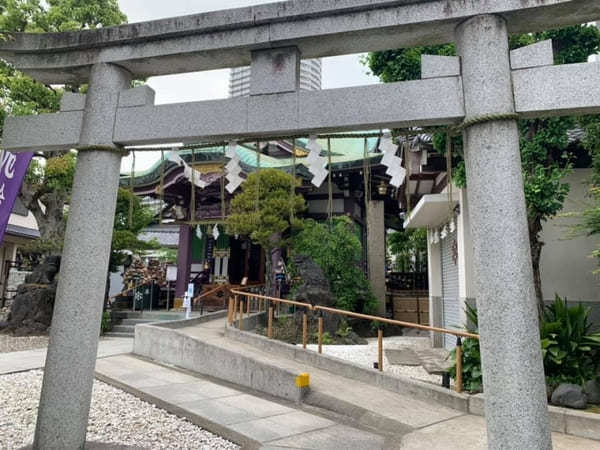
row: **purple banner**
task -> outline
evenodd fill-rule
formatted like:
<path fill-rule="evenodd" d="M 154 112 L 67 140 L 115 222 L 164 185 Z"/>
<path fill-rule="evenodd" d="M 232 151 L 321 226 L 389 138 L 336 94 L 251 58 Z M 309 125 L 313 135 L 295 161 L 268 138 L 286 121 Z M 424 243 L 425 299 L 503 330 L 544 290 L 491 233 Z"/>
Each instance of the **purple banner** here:
<path fill-rule="evenodd" d="M 33 152 L 27 152 L 14 154 L 7 151 L 0 152 L 0 245 L 2 241 L 17 196 L 31 160 L 33 156 Z"/>

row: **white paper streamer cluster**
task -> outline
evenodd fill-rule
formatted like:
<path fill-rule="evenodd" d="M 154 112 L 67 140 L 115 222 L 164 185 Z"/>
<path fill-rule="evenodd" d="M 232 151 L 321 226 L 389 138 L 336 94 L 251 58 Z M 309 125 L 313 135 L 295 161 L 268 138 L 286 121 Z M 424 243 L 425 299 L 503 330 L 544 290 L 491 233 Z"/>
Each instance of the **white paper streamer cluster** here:
<path fill-rule="evenodd" d="M 237 146 L 237 142 L 233 141 L 229 143 L 228 148 L 226 152 L 226 156 L 230 159 L 229 163 L 225 166 L 227 172 L 226 179 L 229 181 L 226 187 L 227 191 L 231 194 L 237 190 L 244 180 L 240 175 L 242 171 L 240 164 L 240 159 L 236 151 Z"/>
<path fill-rule="evenodd" d="M 449 223 L 446 224 L 439 228 L 432 229 L 430 235 L 430 244 L 438 244 L 440 241 L 445 239 L 456 230 L 456 219 L 452 218 Z"/>
<path fill-rule="evenodd" d="M 309 149 L 309 154 L 305 163 L 309 171 L 313 175 L 312 184 L 317 187 L 320 187 L 330 172 L 325 167 L 327 164 L 327 158 L 321 156 L 322 148 L 318 143 L 315 136 L 310 136 L 309 141 L 306 147 Z"/>
<path fill-rule="evenodd" d="M 175 148 L 169 155 L 168 158 L 169 161 L 173 162 L 179 166 L 184 166 L 184 177 L 191 182 L 198 188 L 203 189 L 208 185 L 205 181 L 203 181 L 199 172 L 195 170 L 184 161 L 176 152 Z"/>
<path fill-rule="evenodd" d="M 405 181 L 406 175 L 406 171 L 402 166 L 402 158 L 396 156 L 398 146 L 394 144 L 392 136 L 390 132 L 385 132 L 380 143 L 379 148 L 384 154 L 381 163 L 387 167 L 386 174 L 392 177 L 389 183 L 398 189 Z"/>

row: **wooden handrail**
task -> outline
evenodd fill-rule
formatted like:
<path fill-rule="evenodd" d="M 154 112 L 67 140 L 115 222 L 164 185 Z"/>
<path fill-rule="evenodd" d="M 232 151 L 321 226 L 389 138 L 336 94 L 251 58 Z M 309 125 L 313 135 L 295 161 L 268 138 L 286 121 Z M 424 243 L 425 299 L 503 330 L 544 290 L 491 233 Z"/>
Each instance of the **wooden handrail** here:
<path fill-rule="evenodd" d="M 313 308 L 312 304 L 283 299 L 256 294 L 241 291 L 234 289 L 230 290 L 233 294 L 246 296 L 247 297 L 251 296 L 257 299 L 261 299 L 270 301 L 302 307 L 308 308 L 310 310 L 314 309 Z"/>
<path fill-rule="evenodd" d="M 427 326 L 409 322 L 404 322 L 377 316 L 374 316 L 327 307 L 272 297 L 254 294 L 232 289 L 231 292 L 238 295 L 250 296 L 275 302 L 293 305 L 303 307 L 313 311 L 321 311 L 367 320 L 423 330 L 448 334 L 459 337 L 479 339 L 479 335 L 472 333 L 455 330 L 450 330 L 442 328 Z"/>
<path fill-rule="evenodd" d="M 418 329 L 442 333 L 449 334 L 459 337 L 472 338 L 479 339 L 479 335 L 467 332 L 458 331 L 445 329 L 436 327 L 432 327 L 413 323 L 394 320 L 381 317 L 368 315 L 326 307 L 315 305 L 312 310 L 319 310 L 342 315 L 385 323 Z"/>

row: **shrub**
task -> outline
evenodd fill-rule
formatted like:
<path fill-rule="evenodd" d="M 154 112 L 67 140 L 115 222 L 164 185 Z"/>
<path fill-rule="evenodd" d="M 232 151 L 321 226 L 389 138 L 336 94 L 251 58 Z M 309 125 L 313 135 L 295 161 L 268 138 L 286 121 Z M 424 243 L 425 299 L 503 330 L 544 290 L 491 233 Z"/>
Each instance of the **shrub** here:
<path fill-rule="evenodd" d="M 583 385 L 583 383 L 595 377 L 600 357 L 600 333 L 590 333 L 591 324 L 589 322 L 590 309 L 580 305 L 569 307 L 566 299 L 562 299 L 557 295 L 553 304 L 549 305 L 545 310 L 540 329 L 542 350 L 544 359 L 544 366 L 546 375 L 552 384 L 571 383 Z"/>
<path fill-rule="evenodd" d="M 360 265 L 362 248 L 355 226 L 351 219 L 345 216 L 333 218 L 331 225 L 310 220 L 306 220 L 302 230 L 293 237 L 293 247 L 295 252 L 311 257 L 322 270 L 330 285 L 331 290 L 336 302 L 336 307 L 351 311 L 367 313 L 373 313 L 377 307 L 377 300 Z"/>
<path fill-rule="evenodd" d="M 481 364 L 481 358 L 479 340 L 474 338 L 467 338 L 462 340 L 463 360 L 463 388 L 470 392 L 482 392 L 483 386 Z M 470 333 L 478 333 L 478 317 L 476 308 L 466 304 L 466 312 L 468 323 L 465 327 Z M 452 365 L 449 371 L 450 375 L 454 380 L 456 377 L 456 349 L 453 349 L 450 354 Z"/>
<path fill-rule="evenodd" d="M 104 311 L 102 315 L 101 326 L 101 334 L 104 334 L 112 330 L 112 321 L 111 316 L 109 311 Z"/>
<path fill-rule="evenodd" d="M 600 333 L 590 333 L 591 325 L 589 321 L 590 309 L 580 305 L 569 307 L 566 299 L 562 299 L 557 295 L 553 304 L 546 307 L 540 326 L 541 345 L 547 384 L 553 387 L 561 383 L 570 383 L 582 385 L 587 381 L 595 378 L 600 362 Z M 481 359 L 478 339 L 469 339 L 463 340 L 463 376 L 464 388 L 471 392 L 482 391 Z M 470 332 L 476 333 L 478 325 L 477 310 L 467 305 L 467 319 L 474 325 L 464 327 Z M 456 355 L 453 349 L 451 356 L 453 364 L 449 371 L 452 378 L 456 378 Z"/>

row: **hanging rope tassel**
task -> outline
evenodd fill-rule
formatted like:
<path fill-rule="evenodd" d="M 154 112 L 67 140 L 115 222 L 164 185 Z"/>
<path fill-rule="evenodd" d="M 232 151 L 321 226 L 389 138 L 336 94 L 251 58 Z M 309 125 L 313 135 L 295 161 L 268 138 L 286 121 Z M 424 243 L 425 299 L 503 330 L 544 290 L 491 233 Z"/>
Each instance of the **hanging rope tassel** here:
<path fill-rule="evenodd" d="M 450 221 L 453 217 L 453 197 L 452 166 L 452 139 L 449 131 L 446 135 L 446 156 L 447 172 L 448 194 L 449 217 Z"/>
<path fill-rule="evenodd" d="M 132 161 L 130 179 L 130 191 L 131 195 L 129 201 L 129 205 L 128 224 L 130 231 L 133 227 L 134 200 L 135 193 L 134 188 L 135 166 L 136 158 L 135 153 L 136 152 L 132 151 Z"/>
<path fill-rule="evenodd" d="M 191 184 L 190 203 L 191 201 L 190 208 L 190 222 L 191 224 L 195 223 L 196 219 L 196 197 L 195 182 L 194 184 L 195 178 L 195 171 L 194 167 L 195 157 L 195 151 L 196 150 L 192 149 L 192 157 L 190 166 L 191 170 Z"/>
<path fill-rule="evenodd" d="M 225 193 L 225 167 L 226 149 L 224 145 L 223 148 L 223 163 L 222 161 L 223 166 L 221 180 L 220 178 L 221 184 L 221 210 L 222 220 L 225 221 L 226 214 Z"/>
<path fill-rule="evenodd" d="M 411 173 L 410 150 L 410 134 L 406 132 L 405 137 L 404 154 L 406 169 L 406 175 L 405 190 L 407 206 L 407 216 L 410 216 L 412 207 L 411 206 L 411 202 L 410 181 Z"/>
<path fill-rule="evenodd" d="M 159 224 L 163 224 L 163 210 L 165 202 L 164 201 L 164 191 L 165 171 L 165 167 L 164 150 L 161 150 L 161 172 L 160 177 L 159 198 L 160 202 L 159 211 Z"/>
<path fill-rule="evenodd" d="M 329 137 L 327 141 L 328 149 L 328 217 L 330 228 L 332 224 L 333 214 L 333 197 L 332 174 L 332 166 L 331 144 L 331 140 Z"/>
<path fill-rule="evenodd" d="M 295 215 L 295 204 L 296 182 L 296 139 L 292 139 L 292 178 L 290 192 L 290 223 L 293 222 Z"/>
<path fill-rule="evenodd" d="M 257 157 L 257 192 L 256 207 L 256 211 L 259 212 L 260 208 L 260 177 L 261 163 L 261 159 L 260 142 L 257 141 L 256 145 Z"/>

